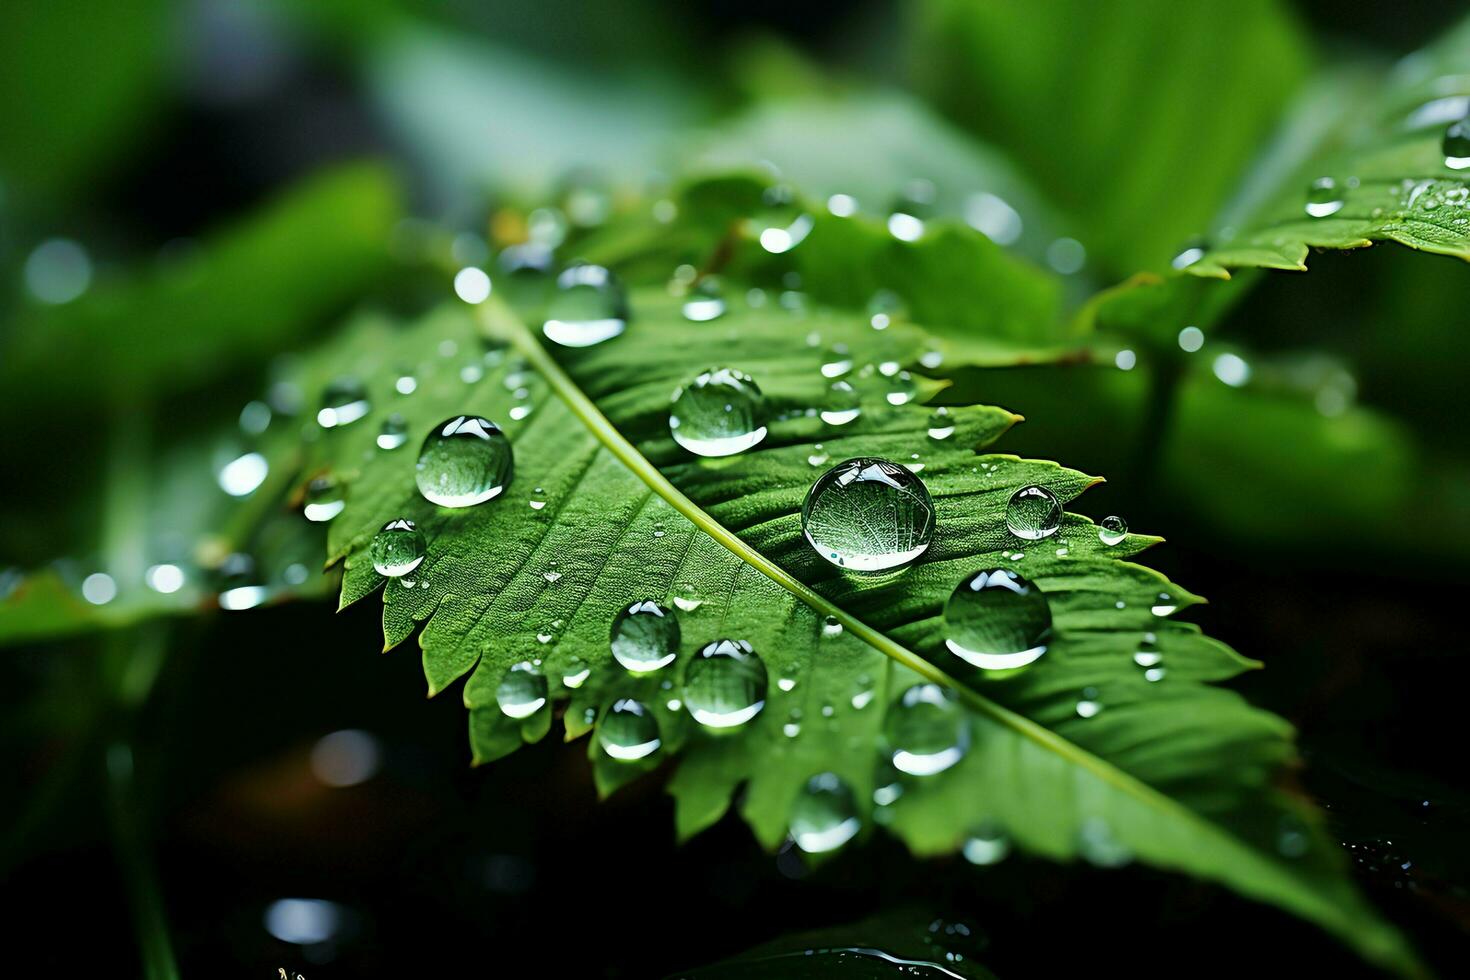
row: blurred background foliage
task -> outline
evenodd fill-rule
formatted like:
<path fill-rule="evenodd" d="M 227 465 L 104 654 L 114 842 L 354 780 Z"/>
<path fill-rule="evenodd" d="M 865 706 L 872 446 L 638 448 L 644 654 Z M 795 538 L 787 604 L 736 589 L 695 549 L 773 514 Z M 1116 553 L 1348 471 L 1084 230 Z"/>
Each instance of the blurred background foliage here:
<path fill-rule="evenodd" d="M 1174 256 L 1245 208 L 1366 94 L 1387 66 L 1453 26 L 1455 4 L 1236 3 L 918 2 L 620 4 L 253 0 L 11 0 L 0 7 L 0 373 L 8 418 L 0 596 L 27 579 L 35 613 L 0 615 L 0 637 L 74 636 L 6 654 L 4 793 L 18 804 L 3 846 L 7 888 L 33 902 L 27 965 L 75 965 L 59 921 L 95 922 L 97 952 L 159 942 L 160 921 L 129 923 L 116 909 L 158 907 L 142 828 L 153 826 L 176 959 L 190 972 L 261 977 L 292 963 L 312 978 L 447 964 L 471 945 L 546 947 L 581 929 L 608 976 L 643 976 L 712 961 L 792 930 L 826 927 L 920 898 L 988 922 L 985 957 L 999 975 L 1112 961 L 1123 933 L 1148 928 L 1128 954 L 1157 965 L 1230 929 L 1292 941 L 1286 960 L 1359 968 L 1310 930 L 1207 889 L 1137 870 L 1126 880 L 1014 861 L 978 881 L 964 868 L 917 869 L 881 848 L 797 885 L 792 861 L 759 857 L 739 826 L 725 826 L 676 853 L 656 787 L 638 787 L 591 814 L 582 753 L 541 744 L 489 772 L 465 772 L 457 705 L 404 703 L 417 678 L 412 656 L 364 661 L 378 640 L 371 611 L 328 620 L 314 604 L 94 636 L 88 632 L 178 608 L 141 591 L 96 608 L 79 594 L 90 571 L 141 581 L 146 562 L 226 555 L 245 543 L 278 575 L 320 552 L 294 513 L 230 518 L 214 474 L 253 447 L 217 440 L 298 349 L 360 307 L 416 309 L 445 288 L 399 261 L 405 242 L 431 223 L 482 247 L 514 243 L 530 208 L 552 199 L 589 226 L 706 174 L 774 171 L 816 199 L 844 193 L 878 216 L 933 184 L 925 209 L 979 227 L 1006 252 L 951 255 L 955 276 L 984 262 L 1024 263 L 1035 286 L 980 310 L 936 281 L 913 281 L 910 301 L 994 349 L 954 377 L 956 396 L 1005 405 L 1028 418 L 1000 447 L 1109 476 L 1088 505 L 1171 538 L 1154 562 L 1215 604 L 1199 616 L 1205 627 L 1271 667 L 1240 686 L 1302 728 L 1308 788 L 1328 806 L 1372 896 L 1446 968 L 1470 918 L 1466 787 L 1452 759 L 1466 680 L 1453 601 L 1470 573 L 1470 437 L 1461 421 L 1470 276 L 1462 262 L 1389 246 L 1312 257 L 1310 274 L 1267 272 L 1085 302 L 1136 273 L 1166 273 Z M 314 741 L 337 729 L 370 729 L 375 778 L 339 792 L 312 767 Z M 261 927 L 262 909 L 298 893 L 334 900 L 331 939 L 294 944 Z M 532 916 L 580 888 L 601 913 Z M 1185 322 L 1204 331 L 1203 349 L 1185 357 L 1176 339 Z M 812 281 L 841 302 L 875 284 Z M 1067 950 L 1036 945 L 1059 927 L 1079 937 Z M 312 597 L 327 587 L 314 575 L 285 591 Z M 193 581 L 182 595 L 197 607 L 213 600 Z M 636 909 L 663 909 L 656 938 Z M 880 254 L 875 275 L 904 274 Z"/>

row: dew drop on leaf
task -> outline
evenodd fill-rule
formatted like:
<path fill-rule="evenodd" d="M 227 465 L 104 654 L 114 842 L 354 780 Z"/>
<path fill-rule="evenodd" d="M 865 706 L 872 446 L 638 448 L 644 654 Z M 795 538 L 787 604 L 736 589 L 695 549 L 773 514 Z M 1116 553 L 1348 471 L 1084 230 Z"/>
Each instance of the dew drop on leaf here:
<path fill-rule="evenodd" d="M 504 674 L 497 688 L 496 695 L 497 703 L 504 714 L 513 719 L 522 719 L 530 717 L 546 704 L 548 689 L 546 679 L 528 660 L 512 665 Z"/>
<path fill-rule="evenodd" d="M 968 664 L 992 671 L 1019 669 L 1033 663 L 1046 652 L 1052 624 L 1051 612 L 1045 596 L 1030 581 L 1006 569 L 989 569 L 968 577 L 958 585 L 945 604 L 944 611 L 947 648 Z"/>
<path fill-rule="evenodd" d="M 861 826 L 853 793 L 847 783 L 832 772 L 824 772 L 810 778 L 798 792 L 792 807 L 790 826 L 792 838 L 802 851 L 814 854 L 834 851 L 855 836 Z"/>
<path fill-rule="evenodd" d="M 962 846 L 962 855 L 972 864 L 982 866 L 992 865 L 1001 861 L 1009 854 L 1011 847 L 1009 836 L 1000 825 L 992 821 L 984 821 L 971 832 Z"/>
<path fill-rule="evenodd" d="M 1450 123 L 1446 129 L 1442 141 L 1442 148 L 1445 158 L 1445 165 L 1452 170 L 1464 170 L 1470 167 L 1470 116 Z"/>
<path fill-rule="evenodd" d="M 305 493 L 304 516 L 310 521 L 320 523 L 330 521 L 343 511 L 346 505 L 345 492 L 339 481 L 331 476 L 320 476 L 309 481 Z"/>
<path fill-rule="evenodd" d="M 1049 537 L 1060 528 L 1062 517 L 1062 507 L 1056 495 L 1044 487 L 1032 485 L 1022 488 L 1014 493 L 1007 504 L 1005 520 L 1008 529 L 1013 535 L 1026 540 L 1039 540 Z"/>
<path fill-rule="evenodd" d="M 746 641 L 723 639 L 708 644 L 689 661 L 686 669 L 684 691 L 685 706 L 696 721 L 708 728 L 723 729 L 738 727 L 756 716 L 764 707 L 768 683 L 765 664 Z"/>
<path fill-rule="evenodd" d="M 969 744 L 967 719 L 964 710 L 944 688 L 931 682 L 910 686 L 890 708 L 885 718 L 884 733 L 893 766 L 900 771 L 915 776 L 928 776 L 949 769 L 963 758 Z"/>
<path fill-rule="evenodd" d="M 922 481 L 908 469 L 890 461 L 874 457 L 860 457 L 841 462 L 822 475 L 808 491 L 802 507 L 802 525 L 805 538 L 822 557 L 836 566 L 859 571 L 876 571 L 896 568 L 916 560 L 928 547 L 934 533 L 935 521 L 932 499 Z"/>
<path fill-rule="evenodd" d="M 955 432 L 955 423 L 948 408 L 941 406 L 932 413 L 928 425 L 928 435 L 930 439 L 941 441 L 949 438 Z"/>
<path fill-rule="evenodd" d="M 418 568 L 426 556 L 426 545 L 424 536 L 412 520 L 400 518 L 386 523 L 374 537 L 370 549 L 370 557 L 375 570 L 381 575 L 396 578 L 406 575 Z"/>
<path fill-rule="evenodd" d="M 318 424 L 325 429 L 347 425 L 360 419 L 369 413 L 371 407 L 363 382 L 351 377 L 341 377 L 329 383 L 323 393 L 321 406 L 317 414 Z"/>
<path fill-rule="evenodd" d="M 1319 218 L 1330 216 L 1341 210 L 1345 202 L 1335 180 L 1330 177 L 1322 177 L 1313 181 L 1308 187 L 1305 211 L 1310 217 Z"/>
<path fill-rule="evenodd" d="M 726 312 L 727 306 L 719 279 L 712 276 L 702 278 L 691 291 L 682 305 L 683 316 L 690 321 L 699 322 L 707 322 L 717 319 Z"/>
<path fill-rule="evenodd" d="M 604 751 L 610 757 L 619 761 L 634 761 L 645 758 L 658 751 L 661 745 L 658 723 L 653 713 L 643 703 L 630 699 L 622 699 L 615 702 L 598 724 L 597 736 Z"/>
<path fill-rule="evenodd" d="M 1128 533 L 1128 525 L 1124 519 L 1115 515 L 1106 516 L 1099 524 L 1098 529 L 1099 540 L 1104 544 L 1111 547 L 1117 545 L 1125 539 Z"/>
<path fill-rule="evenodd" d="M 579 658 L 573 657 L 567 662 L 562 671 L 562 684 L 569 689 L 576 689 L 581 687 L 590 676 L 591 668 L 586 662 Z"/>
<path fill-rule="evenodd" d="M 860 396 L 849 382 L 840 380 L 835 382 L 829 387 L 820 414 L 823 421 L 830 425 L 837 426 L 844 425 L 858 418 L 861 413 Z"/>
<path fill-rule="evenodd" d="M 416 466 L 417 487 L 424 498 L 441 506 L 455 508 L 468 507 L 487 501 L 500 494 L 511 478 L 513 467 L 513 455 L 510 441 L 495 424 L 479 416 L 457 416 L 440 424 L 425 438 Z"/>
<path fill-rule="evenodd" d="M 555 291 L 549 304 L 543 330 L 546 337 L 561 346 L 577 348 L 593 346 L 619 335 L 627 328 L 628 308 L 621 284 L 609 270 L 598 265 L 578 264 L 567 268 L 557 278 Z"/>
<path fill-rule="evenodd" d="M 703 373 L 674 393 L 668 424 L 673 438 L 685 450 L 706 457 L 722 457 L 739 453 L 760 443 L 766 435 L 764 398 L 758 385 L 747 374 L 728 368 L 720 368 Z"/>
<path fill-rule="evenodd" d="M 625 669 L 640 673 L 655 671 L 671 663 L 677 657 L 681 636 L 678 620 L 672 612 L 653 600 L 636 602 L 620 611 L 612 624 L 610 642 L 613 656 Z"/>
<path fill-rule="evenodd" d="M 385 418 L 376 440 L 377 445 L 381 450 L 389 451 L 399 448 L 407 442 L 408 436 L 408 427 L 405 418 L 400 413 L 394 413 Z"/>

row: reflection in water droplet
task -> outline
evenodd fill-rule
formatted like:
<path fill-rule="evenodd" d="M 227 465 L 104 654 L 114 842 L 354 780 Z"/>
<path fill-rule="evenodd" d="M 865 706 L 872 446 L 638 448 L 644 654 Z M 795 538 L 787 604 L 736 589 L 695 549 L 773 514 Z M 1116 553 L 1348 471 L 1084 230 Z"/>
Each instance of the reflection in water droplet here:
<path fill-rule="evenodd" d="M 738 727 L 756 716 L 764 707 L 768 681 L 764 663 L 746 641 L 723 639 L 708 644 L 688 662 L 685 674 L 684 696 L 685 706 L 695 720 L 708 728 L 723 729 Z"/>
<path fill-rule="evenodd" d="M 1445 158 L 1445 165 L 1452 170 L 1464 170 L 1470 167 L 1470 116 L 1453 122 L 1446 128 L 1442 141 L 1442 148 Z"/>
<path fill-rule="evenodd" d="M 375 570 L 382 575 L 396 578 L 404 576 L 418 568 L 426 556 L 426 543 L 422 533 L 411 520 L 401 518 L 387 522 L 374 537 L 370 549 L 370 557 Z"/>
<path fill-rule="evenodd" d="M 884 734 L 890 751 L 893 766 L 900 771 L 915 776 L 927 776 L 941 772 L 958 763 L 968 749 L 969 735 L 967 719 L 964 710 L 945 689 L 932 682 L 909 687 L 889 710 L 885 719 Z"/>
<path fill-rule="evenodd" d="M 654 601 L 648 600 L 635 603 L 622 610 L 614 620 L 611 630 L 611 649 L 614 657 L 625 669 L 640 673 L 655 671 L 671 663 L 677 656 L 681 637 L 678 619 L 673 613 Z"/>
<path fill-rule="evenodd" d="M 798 793 L 793 804 L 790 825 L 792 838 L 800 849 L 808 853 L 824 853 L 836 850 L 856 835 L 861 826 L 853 793 L 848 785 L 834 773 L 824 772 L 810 778 Z"/>
<path fill-rule="evenodd" d="M 389 451 L 399 448 L 408 441 L 408 427 L 405 418 L 400 413 L 393 413 L 386 418 L 376 439 L 376 443 L 381 450 Z"/>
<path fill-rule="evenodd" d="M 1330 177 L 1322 177 L 1313 181 L 1308 187 L 1305 210 L 1308 215 L 1315 218 L 1327 217 L 1336 213 L 1342 209 L 1345 203 L 1335 180 Z"/>
<path fill-rule="evenodd" d="M 1104 518 L 1098 525 L 1098 535 L 1101 542 L 1108 546 L 1115 546 L 1124 540 L 1128 533 L 1128 526 L 1124 519 L 1115 515 L 1111 515 Z"/>
<path fill-rule="evenodd" d="M 324 428 L 332 428 L 347 425 L 364 417 L 372 409 L 362 382 L 352 377 L 341 377 L 330 383 L 324 391 L 321 406 L 317 414 L 317 423 Z"/>
<path fill-rule="evenodd" d="M 808 491 L 802 507 L 803 534 L 818 554 L 835 565 L 859 571 L 887 570 L 913 562 L 927 549 L 933 536 L 935 521 L 932 499 L 922 481 L 906 468 L 887 460 L 862 456 L 839 463 L 820 477 Z"/>
<path fill-rule="evenodd" d="M 1035 485 L 1029 485 L 1015 492 L 1008 502 L 1005 517 L 1006 526 L 1013 535 L 1028 540 L 1039 540 L 1049 537 L 1059 529 L 1062 519 L 1062 507 L 1056 495 L 1046 488 Z"/>
<path fill-rule="evenodd" d="M 217 600 L 220 608 L 227 610 L 244 610 L 256 607 L 268 599 L 268 592 L 257 573 L 254 560 L 245 553 L 232 553 L 220 564 L 217 575 L 219 587 Z"/>
<path fill-rule="evenodd" d="M 861 413 L 860 396 L 849 382 L 838 380 L 829 387 L 823 409 L 820 414 L 823 421 L 830 425 L 838 426 L 846 424 L 858 418 Z"/>
<path fill-rule="evenodd" d="M 619 335 L 625 330 L 628 318 L 628 308 L 621 284 L 611 272 L 603 267 L 589 264 L 577 264 L 566 269 L 557 278 L 555 292 L 548 307 L 542 330 L 548 339 L 563 346 L 577 348 L 593 346 Z"/>
<path fill-rule="evenodd" d="M 945 606 L 946 644 L 950 651 L 968 663 L 986 670 L 1010 670 L 1028 666 L 1045 653 L 1052 626 L 1051 612 L 1045 596 L 1028 580 L 1006 569 L 989 569 L 967 578 L 952 593 Z"/>
<path fill-rule="evenodd" d="M 763 440 L 767 432 L 764 422 L 764 400 L 759 387 L 749 375 L 727 368 L 720 368 L 702 374 L 674 393 L 669 420 L 671 435 L 680 446 L 697 455 L 709 457 L 729 456 L 753 447 Z"/>
<path fill-rule="evenodd" d="M 1008 855 L 1011 849 L 1010 840 L 1004 829 L 997 822 L 985 821 L 968 836 L 962 847 L 963 856 L 972 864 L 983 866 L 997 864 Z"/>
<path fill-rule="evenodd" d="M 440 506 L 456 508 L 472 506 L 487 501 L 500 494 L 511 478 L 513 467 L 513 455 L 510 442 L 495 424 L 479 416 L 457 416 L 446 421 L 432 431 L 424 441 L 416 466 L 416 478 L 418 489 L 424 498 Z"/>
<path fill-rule="evenodd" d="M 513 719 L 525 719 L 536 713 L 547 701 L 547 681 L 528 660 L 512 665 L 503 676 L 496 690 L 497 703 L 504 714 Z"/>
<path fill-rule="evenodd" d="M 939 441 L 949 438 L 955 432 L 955 424 L 948 407 L 939 406 L 932 414 L 929 420 L 928 431 L 929 438 Z"/>
<path fill-rule="evenodd" d="M 631 699 L 623 699 L 615 702 L 598 725 L 598 736 L 600 744 L 609 757 L 621 761 L 633 761 L 645 758 L 659 750 L 661 741 L 657 719 L 642 703 Z"/>
<path fill-rule="evenodd" d="M 339 481 L 329 475 L 312 479 L 306 487 L 303 511 L 305 517 L 312 522 L 324 522 L 332 520 L 345 509 L 345 493 Z"/>

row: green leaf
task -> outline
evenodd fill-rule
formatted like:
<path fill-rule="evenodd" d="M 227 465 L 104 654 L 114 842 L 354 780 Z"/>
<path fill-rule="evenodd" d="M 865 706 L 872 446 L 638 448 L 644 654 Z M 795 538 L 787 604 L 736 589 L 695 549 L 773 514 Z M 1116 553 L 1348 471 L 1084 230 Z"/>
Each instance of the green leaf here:
<path fill-rule="evenodd" d="M 1296 26 L 1278 4 L 1264 0 L 1230 4 L 1177 4 L 1162 0 L 1103 5 L 1080 0 L 1034 5 L 931 0 L 920 6 L 920 31 L 912 59 L 923 88 L 943 110 L 992 144 L 1015 154 L 1057 205 L 1080 221 L 1079 238 L 1115 272 L 1162 268 L 1184 243 L 1207 228 L 1303 77 L 1308 62 Z"/>
<path fill-rule="evenodd" d="M 1232 268 L 1305 269 L 1309 248 L 1361 248 L 1378 241 L 1392 241 L 1426 251 L 1470 259 L 1470 177 L 1448 164 L 1443 144 L 1447 127 L 1470 112 L 1470 19 L 1431 45 L 1381 73 L 1334 71 L 1308 90 L 1278 137 L 1253 186 L 1248 186 L 1214 231 L 1214 247 L 1187 268 L 1192 275 L 1225 277 Z"/>
<path fill-rule="evenodd" d="M 262 211 L 211 237 L 197 252 L 133 281 L 103 282 L 75 302 L 55 307 L 32 307 L 18 315 L 0 362 L 0 381 L 9 403 L 40 407 L 62 403 L 71 412 L 100 402 L 154 397 L 167 388 L 200 383 L 240 367 L 243 359 L 259 359 L 300 338 L 307 329 L 354 298 L 388 265 L 387 239 L 400 211 L 396 182 L 381 164 L 356 164 L 313 176 L 283 194 Z M 52 366 L 64 362 L 69 383 L 56 386 Z"/>
<path fill-rule="evenodd" d="M 1155 540 L 1136 535 L 1109 549 L 1086 518 L 1068 514 L 1058 538 L 1017 547 L 1002 522 L 1007 499 L 1018 486 L 1039 482 L 1071 501 L 1094 479 L 1049 463 L 973 453 L 1015 420 L 996 407 L 952 405 L 953 437 L 931 440 L 927 406 L 889 404 L 876 374 L 859 420 L 837 429 L 806 412 L 823 396 L 828 345 L 845 344 L 861 363 L 912 363 L 937 340 L 906 321 L 875 332 L 863 316 L 743 308 L 705 325 L 681 318 L 679 299 L 661 289 L 638 292 L 628 334 L 598 347 L 552 355 L 493 297 L 475 325 L 461 310 L 443 310 L 399 331 L 369 319 L 304 366 L 304 390 L 346 371 L 372 384 L 374 414 L 310 442 L 311 469 L 328 465 L 350 488 L 347 508 L 331 527 L 330 556 L 344 561 L 343 603 L 357 602 L 383 586 L 386 646 L 418 636 L 431 695 L 463 676 L 475 760 L 491 761 L 550 731 L 551 710 L 512 720 L 499 709 L 496 689 L 511 666 L 529 662 L 545 676 L 569 738 L 587 733 L 616 698 L 645 703 L 659 724 L 662 750 L 640 762 L 616 762 L 590 742 L 596 783 L 605 794 L 669 757 L 680 761 L 671 783 L 681 836 L 719 820 L 742 784 L 740 811 L 767 847 L 785 838 L 793 801 L 811 775 L 832 772 L 850 788 L 864 834 L 881 825 L 922 855 L 955 851 L 982 827 L 1003 826 L 1017 846 L 1055 858 L 1115 864 L 1131 857 L 1199 876 L 1292 911 L 1334 933 L 1376 962 L 1408 969 L 1414 957 L 1350 888 L 1336 848 L 1308 809 L 1273 787 L 1273 774 L 1293 758 L 1288 725 L 1211 685 L 1252 664 L 1168 614 L 1199 600 L 1151 571 L 1123 560 Z M 877 582 L 843 575 L 803 543 L 797 511 L 823 460 L 874 453 L 922 465 L 941 529 L 922 563 Z M 608 629 L 619 609 L 650 598 L 677 612 L 687 654 L 720 636 L 746 639 L 761 656 L 771 681 L 764 710 L 735 734 L 717 737 L 697 726 L 679 704 L 682 665 L 637 678 L 611 660 Z M 1013 567 L 1048 596 L 1057 632 L 1046 658 L 1028 673 L 1004 681 L 962 676 L 943 646 L 942 604 L 957 582 L 981 567 Z M 469 510 L 437 511 L 416 493 L 412 449 L 376 450 L 376 426 L 388 411 L 403 414 L 416 434 L 465 411 L 503 420 L 516 452 L 514 481 L 498 500 Z M 774 421 L 759 448 L 727 460 L 691 459 L 667 435 L 668 392 L 704 367 L 722 361 L 752 372 L 765 389 Z M 873 755 L 894 699 L 922 680 L 949 689 L 965 709 L 971 748 L 951 771 L 926 779 L 901 777 Z M 428 537 L 429 557 L 413 574 L 383 584 L 364 551 L 381 523 L 399 517 L 413 518 Z M 1152 683 L 1132 658 L 1150 633 L 1168 676 Z M 410 397 L 388 393 L 405 364 L 418 382 Z M 481 350 L 485 336 L 509 338 L 514 351 Z M 591 674 L 575 689 L 560 682 L 587 665 Z"/>

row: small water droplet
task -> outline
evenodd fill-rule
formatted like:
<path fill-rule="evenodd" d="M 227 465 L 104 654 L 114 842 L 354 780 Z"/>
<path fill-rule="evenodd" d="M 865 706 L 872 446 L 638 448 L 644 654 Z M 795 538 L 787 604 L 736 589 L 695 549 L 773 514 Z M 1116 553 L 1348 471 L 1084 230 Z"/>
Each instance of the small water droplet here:
<path fill-rule="evenodd" d="M 527 660 L 511 666 L 503 676 L 496 690 L 497 703 L 504 714 L 513 719 L 523 719 L 535 714 L 547 702 L 547 683 L 545 677 Z"/>
<path fill-rule="evenodd" d="M 885 399 L 891 406 L 901 406 L 909 403 L 917 396 L 918 390 L 917 385 L 908 371 L 900 371 L 889 378 Z"/>
<path fill-rule="evenodd" d="M 764 194 L 764 210 L 751 221 L 761 247 L 771 254 L 783 254 L 798 246 L 807 236 L 815 224 L 812 216 L 804 212 L 795 202 L 795 196 L 789 187 L 778 185 L 767 189 Z"/>
<path fill-rule="evenodd" d="M 692 612 L 697 609 L 703 604 L 703 600 L 679 596 L 675 596 L 673 600 L 676 607 L 680 610 L 686 612 Z"/>
<path fill-rule="evenodd" d="M 1168 593 L 1160 592 L 1157 597 L 1157 602 L 1150 608 L 1153 615 L 1161 617 L 1166 617 L 1171 615 L 1177 610 L 1177 604 L 1173 601 Z"/>
<path fill-rule="evenodd" d="M 1056 495 L 1046 488 L 1035 485 L 1029 485 L 1014 492 L 1007 505 L 1005 519 L 1008 530 L 1016 536 L 1028 540 L 1040 540 L 1051 536 L 1060 528 L 1062 519 L 1062 507 Z"/>
<path fill-rule="evenodd" d="M 598 725 L 598 736 L 600 744 L 609 757 L 619 761 L 633 761 L 645 758 L 658 751 L 662 745 L 656 716 L 640 702 L 630 699 L 622 699 L 615 702 Z"/>
<path fill-rule="evenodd" d="M 1470 167 L 1470 116 L 1451 123 L 1447 126 L 1442 141 L 1442 149 L 1447 167 L 1454 170 L 1464 170 Z"/>
<path fill-rule="evenodd" d="M 553 584 L 557 583 L 562 577 L 562 573 L 553 570 L 543 573 L 543 577 L 548 583 Z"/>
<path fill-rule="evenodd" d="M 932 499 L 922 481 L 907 469 L 891 461 L 873 457 L 859 457 L 837 464 L 820 477 L 808 491 L 801 510 L 804 537 L 821 556 L 833 564 L 860 572 L 892 569 L 915 561 L 928 547 L 934 532 L 935 521 Z"/>
<path fill-rule="evenodd" d="M 161 594 L 172 594 L 178 592 L 186 582 L 186 578 L 183 568 L 176 564 L 168 563 L 154 565 L 148 568 L 145 574 L 145 582 L 149 588 Z M 0 588 L 0 595 L 3 595 L 3 588 Z"/>
<path fill-rule="evenodd" d="M 937 441 L 948 439 L 955 431 L 955 423 L 948 408 L 942 406 L 935 409 L 929 418 L 928 437 Z"/>
<path fill-rule="evenodd" d="M 374 537 L 370 547 L 370 555 L 373 566 L 378 573 L 387 577 L 400 578 L 417 569 L 426 557 L 426 544 L 424 536 L 412 520 L 400 518 L 386 523 Z"/>
<path fill-rule="evenodd" d="M 432 503 L 451 508 L 469 507 L 489 500 L 500 494 L 511 478 L 513 467 L 513 454 L 510 442 L 495 424 L 479 416 L 457 416 L 440 424 L 425 438 L 416 466 L 416 482 L 421 495 Z"/>
<path fill-rule="evenodd" d="M 1153 667 L 1144 671 L 1145 680 L 1149 682 L 1157 682 L 1161 680 L 1166 676 L 1166 672 L 1165 668 L 1159 667 Z"/>
<path fill-rule="evenodd" d="M 788 692 L 794 689 L 797 684 L 797 679 L 788 677 L 783 677 L 777 680 L 777 685 L 780 690 L 784 692 Z"/>
<path fill-rule="evenodd" d="M 402 395 L 406 395 L 414 393 L 417 389 L 417 379 L 413 376 L 409 374 L 403 374 L 398 377 L 395 382 L 395 390 Z"/>
<path fill-rule="evenodd" d="M 392 413 L 384 420 L 376 440 L 377 445 L 381 450 L 389 451 L 399 448 L 408 441 L 408 428 L 407 423 L 403 415 L 399 413 Z"/>
<path fill-rule="evenodd" d="M 1098 535 L 1101 542 L 1110 547 L 1118 544 L 1124 540 L 1128 533 L 1128 525 L 1124 519 L 1115 515 L 1111 515 L 1104 518 L 1098 525 Z"/>
<path fill-rule="evenodd" d="M 764 664 L 748 643 L 742 640 L 721 639 L 706 645 L 688 662 L 685 673 L 684 700 L 687 709 L 696 721 L 708 728 L 723 729 L 738 727 L 757 715 L 764 707 L 768 681 Z"/>
<path fill-rule="evenodd" d="M 842 623 L 834 616 L 830 615 L 824 618 L 823 627 L 823 635 L 827 637 L 834 637 L 843 633 L 844 629 Z"/>
<path fill-rule="evenodd" d="M 492 284 L 489 276 L 480 268 L 468 266 L 456 272 L 453 282 L 454 291 L 461 300 L 469 304 L 476 305 L 484 302 L 491 294 Z"/>
<path fill-rule="evenodd" d="M 814 451 L 808 455 L 807 462 L 814 467 L 822 466 L 829 461 L 830 455 L 823 451 L 822 443 L 814 445 Z"/>
<path fill-rule="evenodd" d="M 620 335 L 627 327 L 628 309 L 622 286 L 610 271 L 600 266 L 588 264 L 576 264 L 565 269 L 556 279 L 556 289 L 548 308 L 542 331 L 547 338 L 562 346 L 577 348 L 593 346 Z"/>
<path fill-rule="evenodd" d="M 820 413 L 822 420 L 828 424 L 836 426 L 844 425 L 858 418 L 861 413 L 860 396 L 849 382 L 839 380 L 833 383 L 828 389 L 824 405 Z"/>
<path fill-rule="evenodd" d="M 717 319 L 726 312 L 727 306 L 720 281 L 717 277 L 705 276 L 691 291 L 682 306 L 682 313 L 686 319 L 696 322 L 707 322 Z"/>
<path fill-rule="evenodd" d="M 968 577 L 958 585 L 945 604 L 946 644 L 950 651 L 966 662 L 986 670 L 1015 670 L 1031 664 L 1045 653 L 1052 624 L 1051 610 L 1043 593 L 1028 580 L 1006 569 L 989 569 Z"/>
<path fill-rule="evenodd" d="M 668 665 L 677 657 L 681 636 L 680 626 L 676 616 L 657 602 L 649 600 L 635 603 L 620 611 L 611 628 L 610 644 L 614 658 L 625 668 L 636 673 L 652 672 Z"/>
<path fill-rule="evenodd" d="M 112 576 L 102 572 L 96 572 L 87 576 L 80 585 L 83 598 L 88 602 L 94 605 L 104 605 L 110 602 L 116 597 L 118 590 L 116 583 Z"/>
<path fill-rule="evenodd" d="M 1308 187 L 1305 210 L 1308 215 L 1315 218 L 1327 217 L 1336 213 L 1342 209 L 1345 203 L 1335 180 L 1330 177 L 1322 177 L 1313 181 Z"/>
<path fill-rule="evenodd" d="M 1101 818 L 1093 817 L 1085 820 L 1079 830 L 1078 837 L 1078 849 L 1085 859 L 1096 866 L 1106 868 L 1116 868 L 1128 864 L 1133 858 L 1132 851 L 1116 837 L 1108 823 Z"/>
<path fill-rule="evenodd" d="M 330 521 L 343 511 L 346 505 L 345 492 L 339 481 L 331 476 L 320 476 L 309 481 L 305 491 L 304 516 L 310 521 L 320 523 Z"/>
<path fill-rule="evenodd" d="M 565 687 L 571 689 L 580 688 L 590 676 L 591 668 L 587 663 L 579 658 L 573 657 L 567 663 L 562 672 L 562 682 Z"/>
<path fill-rule="evenodd" d="M 1093 689 L 1089 689 L 1075 705 L 1076 714 L 1083 719 L 1095 717 L 1102 710 L 1103 704 L 1096 699 L 1096 694 Z"/>
<path fill-rule="evenodd" d="M 793 804 L 790 826 L 792 837 L 798 847 L 806 853 L 824 853 L 836 850 L 857 834 L 861 826 L 854 797 L 849 785 L 834 773 L 824 772 L 810 778 L 799 791 Z"/>
<path fill-rule="evenodd" d="M 252 493 L 264 482 L 269 472 L 269 463 L 263 455 L 257 452 L 247 452 L 232 459 L 220 468 L 217 476 L 218 484 L 224 492 L 233 497 L 244 497 Z"/>
<path fill-rule="evenodd" d="M 332 428 L 347 425 L 360 419 L 369 413 L 371 406 L 364 386 L 358 379 L 350 377 L 341 377 L 331 382 L 323 392 L 321 407 L 317 414 L 317 423 L 324 428 Z"/>
<path fill-rule="evenodd" d="M 686 450 L 704 457 L 722 457 L 739 453 L 760 443 L 766 436 L 764 399 L 758 385 L 746 374 L 727 368 L 721 368 L 703 373 L 674 393 L 669 419 L 672 438 Z"/>
<path fill-rule="evenodd" d="M 949 692 L 936 684 L 924 683 L 907 688 L 885 716 L 884 733 L 893 766 L 900 771 L 915 776 L 933 775 L 950 768 L 962 759 L 969 746 L 969 729 L 965 712 Z"/>

